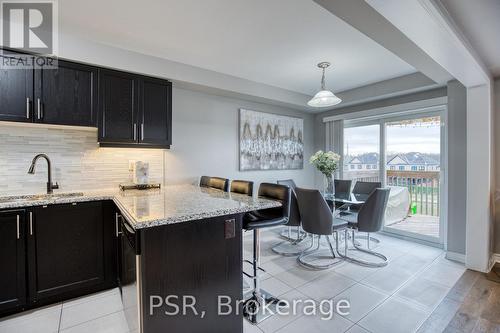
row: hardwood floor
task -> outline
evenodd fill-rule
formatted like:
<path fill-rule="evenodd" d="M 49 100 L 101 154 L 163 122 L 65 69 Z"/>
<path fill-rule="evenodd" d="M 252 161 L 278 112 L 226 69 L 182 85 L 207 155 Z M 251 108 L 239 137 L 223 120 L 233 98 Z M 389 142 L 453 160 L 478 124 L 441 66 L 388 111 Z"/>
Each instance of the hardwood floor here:
<path fill-rule="evenodd" d="M 491 332 L 500 333 L 500 283 L 487 278 L 485 274 L 468 270 L 463 275 L 440 304 L 419 329 L 419 333 L 443 332 L 450 333 L 459 332 L 468 333 Z"/>

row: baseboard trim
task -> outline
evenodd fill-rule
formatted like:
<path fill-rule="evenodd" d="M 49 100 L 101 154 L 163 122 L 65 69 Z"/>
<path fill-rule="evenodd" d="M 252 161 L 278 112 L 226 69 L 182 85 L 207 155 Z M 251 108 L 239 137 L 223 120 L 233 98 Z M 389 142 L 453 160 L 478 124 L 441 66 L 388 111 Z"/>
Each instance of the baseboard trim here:
<path fill-rule="evenodd" d="M 498 253 L 494 253 L 491 255 L 489 271 L 491 271 L 491 270 L 496 263 L 500 263 L 500 254 Z"/>
<path fill-rule="evenodd" d="M 447 250 L 445 258 L 451 260 L 456 261 L 465 264 L 465 254 L 463 254 L 459 253 L 448 251 Z"/>

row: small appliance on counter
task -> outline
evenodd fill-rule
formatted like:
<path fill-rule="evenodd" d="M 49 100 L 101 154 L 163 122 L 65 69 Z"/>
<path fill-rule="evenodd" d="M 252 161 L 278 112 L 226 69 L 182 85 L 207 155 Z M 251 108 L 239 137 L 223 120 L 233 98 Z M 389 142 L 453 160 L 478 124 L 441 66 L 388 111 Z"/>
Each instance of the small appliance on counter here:
<path fill-rule="evenodd" d="M 157 183 L 139 184 L 131 183 L 125 183 L 123 184 L 119 184 L 120 191 L 121 189 L 122 191 L 129 190 L 144 190 L 159 189 L 161 188 L 161 184 Z"/>
<path fill-rule="evenodd" d="M 123 191 L 128 190 L 141 190 L 160 189 L 161 186 L 160 183 L 152 183 L 148 182 L 149 178 L 149 163 L 141 161 L 134 161 L 130 160 L 129 163 L 130 179 L 128 183 L 119 184 L 119 188 Z"/>

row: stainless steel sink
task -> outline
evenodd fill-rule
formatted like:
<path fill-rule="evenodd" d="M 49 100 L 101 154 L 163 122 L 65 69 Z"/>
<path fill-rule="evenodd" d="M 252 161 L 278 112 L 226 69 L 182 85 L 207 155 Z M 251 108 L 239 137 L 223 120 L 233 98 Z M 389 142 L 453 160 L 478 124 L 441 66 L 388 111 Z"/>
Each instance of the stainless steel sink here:
<path fill-rule="evenodd" d="M 39 201 L 48 200 L 54 200 L 66 198 L 79 197 L 83 196 L 83 192 L 74 192 L 70 193 L 66 193 L 48 194 L 33 195 L 21 196 L 16 196 L 0 197 L 0 203 L 15 202 Z"/>

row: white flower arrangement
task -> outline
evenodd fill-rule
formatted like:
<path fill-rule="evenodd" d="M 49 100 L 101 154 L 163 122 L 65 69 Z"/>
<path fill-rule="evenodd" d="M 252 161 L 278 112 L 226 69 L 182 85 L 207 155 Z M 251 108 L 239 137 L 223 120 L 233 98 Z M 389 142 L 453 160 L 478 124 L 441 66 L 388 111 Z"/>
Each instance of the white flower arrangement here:
<path fill-rule="evenodd" d="M 338 164 L 341 158 L 340 155 L 330 151 L 324 152 L 320 150 L 310 157 L 310 163 L 314 166 L 322 173 L 327 177 L 331 177 L 338 167 Z"/>

